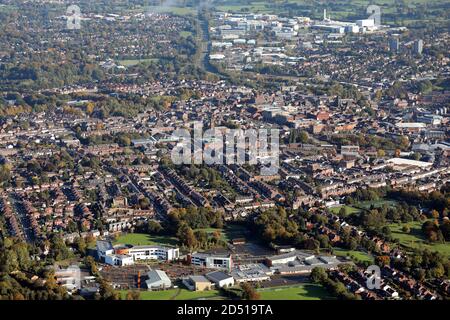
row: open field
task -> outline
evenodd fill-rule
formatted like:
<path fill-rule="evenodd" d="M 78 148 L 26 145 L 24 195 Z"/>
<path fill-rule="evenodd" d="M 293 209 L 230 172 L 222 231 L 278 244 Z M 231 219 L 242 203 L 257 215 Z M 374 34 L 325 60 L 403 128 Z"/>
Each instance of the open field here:
<path fill-rule="evenodd" d="M 185 289 L 181 289 L 179 293 L 175 298 L 175 300 L 187 300 L 208 299 L 217 299 L 222 298 L 217 290 L 202 291 L 196 292 L 190 291 Z"/>
<path fill-rule="evenodd" d="M 142 245 L 177 245 L 178 241 L 175 237 L 159 236 L 155 236 L 146 234 L 132 233 L 128 233 L 130 234 L 123 235 L 118 238 L 114 241 L 114 244 L 121 244 Z"/>
<path fill-rule="evenodd" d="M 214 299 L 218 299 L 222 298 L 217 290 L 203 291 L 195 292 L 184 289 L 168 289 L 170 290 L 158 291 L 141 291 L 140 298 L 141 296 L 141 300 L 181 300 Z M 122 299 L 126 299 L 127 290 L 120 291 Z"/>
<path fill-rule="evenodd" d="M 193 36 L 193 33 L 189 31 L 182 31 L 181 33 L 180 31 L 180 36 L 186 38 L 190 37 L 188 36 Z"/>
<path fill-rule="evenodd" d="M 341 248 L 333 248 L 333 252 L 336 256 L 343 257 L 347 257 L 347 256 L 357 261 L 373 263 L 375 261 L 374 260 L 373 256 L 372 256 L 367 253 L 360 251 L 343 249 Z"/>
<path fill-rule="evenodd" d="M 329 208 L 328 210 L 333 213 L 336 214 L 337 214 L 340 212 L 341 208 L 345 208 L 346 214 L 346 216 L 356 213 L 359 213 L 361 210 L 350 206 L 344 205 L 340 206 L 338 206 Z"/>
<path fill-rule="evenodd" d="M 398 201 L 386 199 L 379 199 L 381 200 L 369 201 L 365 201 L 359 202 L 353 205 L 341 205 L 329 208 L 328 210 L 335 214 L 338 214 L 341 209 L 341 208 L 345 208 L 347 216 L 353 214 L 361 212 L 361 210 L 368 210 L 372 207 L 377 208 L 379 208 L 386 204 L 387 206 L 392 207 L 396 205 Z"/>
<path fill-rule="evenodd" d="M 261 300 L 323 300 L 332 299 L 327 292 L 322 286 L 315 284 L 303 284 L 291 286 L 259 289 L 257 290 L 261 295 Z M 224 299 L 217 290 L 203 291 L 195 292 L 184 289 L 168 289 L 170 290 L 158 291 L 141 291 L 141 300 L 193 300 L 216 299 Z M 127 290 L 120 291 L 122 299 L 126 299 Z"/>
<path fill-rule="evenodd" d="M 393 224 L 389 225 L 392 233 L 392 237 L 399 240 L 400 244 L 404 246 L 409 248 L 428 249 L 434 251 L 440 252 L 450 258 L 450 243 L 443 243 L 430 244 L 426 243 L 425 239 L 422 234 L 421 227 L 424 222 L 415 221 L 409 223 Z M 408 234 L 402 230 L 403 226 L 410 226 L 410 233 Z"/>
<path fill-rule="evenodd" d="M 258 291 L 261 296 L 261 300 L 327 300 L 332 299 L 327 292 L 322 286 L 315 284 L 303 284 L 299 285 L 286 287 L 280 287 L 260 289 Z"/>

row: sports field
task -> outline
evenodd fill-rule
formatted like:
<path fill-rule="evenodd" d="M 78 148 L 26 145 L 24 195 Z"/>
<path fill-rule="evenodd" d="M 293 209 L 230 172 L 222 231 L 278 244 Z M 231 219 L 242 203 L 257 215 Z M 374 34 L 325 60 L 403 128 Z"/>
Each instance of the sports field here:
<path fill-rule="evenodd" d="M 184 289 L 168 289 L 170 290 L 156 291 L 141 291 L 140 298 L 142 300 L 192 300 L 215 299 L 224 299 L 219 294 L 218 290 L 202 291 L 195 292 Z M 122 299 L 126 299 L 127 291 L 125 290 L 120 291 Z"/>
<path fill-rule="evenodd" d="M 175 237 L 161 236 L 155 236 L 146 234 L 134 233 L 130 233 L 121 236 L 117 238 L 114 242 L 114 244 L 120 244 L 143 245 L 177 245 L 178 241 Z"/>
<path fill-rule="evenodd" d="M 261 296 L 261 300 L 327 300 L 332 299 L 329 295 L 327 291 L 321 286 L 316 284 L 304 284 L 300 285 L 285 287 L 280 287 L 260 289 L 258 291 Z"/>

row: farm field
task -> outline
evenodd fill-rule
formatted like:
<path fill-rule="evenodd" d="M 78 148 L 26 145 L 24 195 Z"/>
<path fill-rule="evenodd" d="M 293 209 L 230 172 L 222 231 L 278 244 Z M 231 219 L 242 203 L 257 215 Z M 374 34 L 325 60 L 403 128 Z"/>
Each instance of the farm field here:
<path fill-rule="evenodd" d="M 440 252 L 450 258 L 450 243 L 442 243 L 430 244 L 426 243 L 425 239 L 422 234 L 421 227 L 424 222 L 417 221 L 412 222 L 397 224 L 390 224 L 389 226 L 391 230 L 393 239 L 398 239 L 400 244 L 408 248 L 428 249 L 434 251 Z M 410 233 L 406 233 L 401 229 L 405 226 L 408 226 L 410 229 Z"/>
<path fill-rule="evenodd" d="M 258 291 L 261 296 L 261 300 L 327 300 L 332 299 L 328 294 L 326 290 L 322 286 L 314 284 L 304 284 L 300 285 L 285 287 L 280 287 L 260 289 Z"/>
<path fill-rule="evenodd" d="M 175 237 L 159 236 L 155 236 L 146 234 L 134 233 L 130 233 L 121 236 L 117 238 L 114 242 L 114 244 L 120 244 L 143 245 L 177 245 L 178 241 Z"/>

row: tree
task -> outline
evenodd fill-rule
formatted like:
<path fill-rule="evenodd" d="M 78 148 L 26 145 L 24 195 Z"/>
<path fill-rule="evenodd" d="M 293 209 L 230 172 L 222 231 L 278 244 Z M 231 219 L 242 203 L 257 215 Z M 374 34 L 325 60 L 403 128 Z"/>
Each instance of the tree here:
<path fill-rule="evenodd" d="M 10 180 L 11 176 L 11 165 L 9 164 L 2 164 L 4 165 L 0 165 L 0 185 L 1 185 L 6 182 Z"/>
<path fill-rule="evenodd" d="M 376 263 L 380 266 L 389 266 L 390 264 L 390 257 L 385 255 L 381 256 L 377 256 L 376 259 Z"/>
<path fill-rule="evenodd" d="M 302 143 L 307 143 L 309 139 L 309 136 L 307 132 L 305 131 L 301 131 L 299 134 L 298 140 Z"/>
<path fill-rule="evenodd" d="M 64 241 L 60 235 L 54 235 L 52 239 L 51 240 L 51 253 L 54 259 L 57 261 L 63 260 L 69 258 L 71 255 L 71 253 L 67 247 Z"/>
<path fill-rule="evenodd" d="M 151 234 L 159 234 L 163 229 L 160 223 L 154 220 L 149 220 L 147 226 L 147 232 Z"/>
<path fill-rule="evenodd" d="M 115 291 L 112 287 L 106 280 L 101 278 L 99 281 L 100 287 L 100 296 L 102 300 L 120 300 L 120 296 L 118 292 Z"/>
<path fill-rule="evenodd" d="M 399 141 L 399 145 L 400 149 L 405 150 L 409 147 L 410 142 L 407 136 L 401 136 Z"/>
<path fill-rule="evenodd" d="M 318 236 L 317 237 L 318 242 L 319 241 L 321 249 L 322 248 L 328 248 L 330 247 L 329 240 L 328 236 L 326 235 L 320 235 Z"/>
<path fill-rule="evenodd" d="M 140 199 L 139 200 L 139 207 L 143 210 L 147 210 L 149 209 L 151 204 L 149 199 L 145 197 Z"/>
<path fill-rule="evenodd" d="M 437 210 L 433 209 L 431 212 L 431 217 L 435 219 L 438 219 L 439 217 L 439 212 Z"/>
<path fill-rule="evenodd" d="M 203 246 L 204 245 L 207 243 L 208 239 L 208 234 L 203 230 L 197 230 L 199 231 L 195 231 L 194 235 L 197 240 L 198 244 Z"/>
<path fill-rule="evenodd" d="M 90 103 L 87 103 L 86 108 L 86 114 L 91 115 L 92 115 L 92 114 L 94 111 L 95 106 L 92 102 L 88 102 Z"/>
<path fill-rule="evenodd" d="M 303 242 L 304 248 L 304 249 L 309 250 L 318 250 L 320 247 L 320 242 L 312 238 L 309 238 Z"/>
<path fill-rule="evenodd" d="M 219 230 L 215 230 L 212 235 L 213 237 L 214 242 L 218 243 L 220 241 L 221 237 L 221 232 Z"/>
<path fill-rule="evenodd" d="M 98 274 L 98 268 L 96 263 L 93 257 L 91 256 L 86 256 L 84 260 L 85 265 L 90 269 L 91 274 L 96 275 Z"/>
<path fill-rule="evenodd" d="M 128 291 L 126 296 L 126 300 L 140 300 L 140 292 L 136 290 L 131 290 L 133 291 Z"/>
<path fill-rule="evenodd" d="M 79 237 L 75 240 L 75 244 L 77 248 L 77 249 L 81 254 L 83 257 L 86 253 L 87 245 L 84 239 L 85 238 Z"/>
<path fill-rule="evenodd" d="M 242 299 L 245 300 L 258 300 L 260 299 L 260 295 L 253 286 L 252 286 L 248 283 L 243 283 L 241 286 L 241 287 L 243 291 Z"/>
<path fill-rule="evenodd" d="M 348 243 L 348 248 L 351 250 L 356 250 L 358 247 L 358 241 L 355 239 L 357 238 L 351 237 L 349 242 Z"/>
<path fill-rule="evenodd" d="M 318 267 L 314 267 L 312 270 L 310 277 L 316 283 L 323 283 L 328 277 L 328 276 L 324 268 Z"/>
<path fill-rule="evenodd" d="M 411 230 L 409 226 L 408 225 L 404 225 L 402 228 L 402 231 L 407 234 L 409 234 Z"/>
<path fill-rule="evenodd" d="M 125 147 L 130 146 L 131 144 L 131 139 L 127 136 L 122 135 L 118 137 L 118 141 L 117 142 L 120 146 Z"/>
<path fill-rule="evenodd" d="M 446 241 L 450 241 L 450 220 L 444 220 L 440 227 L 442 233 Z"/>
<path fill-rule="evenodd" d="M 177 234 L 177 236 L 181 243 L 185 245 L 189 248 L 195 248 L 197 245 L 197 240 L 193 231 L 186 223 L 182 223 L 179 228 Z"/>
<path fill-rule="evenodd" d="M 435 221 L 426 221 L 422 226 L 422 231 L 427 239 L 431 242 L 441 242 L 445 239 L 442 232 L 439 228 L 438 223 Z"/>

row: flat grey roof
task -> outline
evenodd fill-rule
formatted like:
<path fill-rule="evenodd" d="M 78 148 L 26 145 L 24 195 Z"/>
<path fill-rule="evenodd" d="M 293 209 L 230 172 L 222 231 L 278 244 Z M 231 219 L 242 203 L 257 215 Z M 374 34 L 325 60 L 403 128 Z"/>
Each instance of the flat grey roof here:
<path fill-rule="evenodd" d="M 170 281 L 169 277 L 167 275 L 164 271 L 160 270 L 152 270 L 147 273 L 149 279 L 145 282 L 152 283 L 159 281 Z"/>
<path fill-rule="evenodd" d="M 98 249 L 98 250 L 102 251 L 113 250 L 113 247 L 111 242 L 106 240 L 97 240 L 96 245 Z"/>
<path fill-rule="evenodd" d="M 204 276 L 189 276 L 189 279 L 194 282 L 209 282 L 207 283 L 211 282 Z"/>
<path fill-rule="evenodd" d="M 223 272 L 219 271 L 214 271 L 207 274 L 206 273 L 206 278 L 207 278 L 214 282 L 218 282 L 223 280 L 231 278 L 231 276 Z"/>

